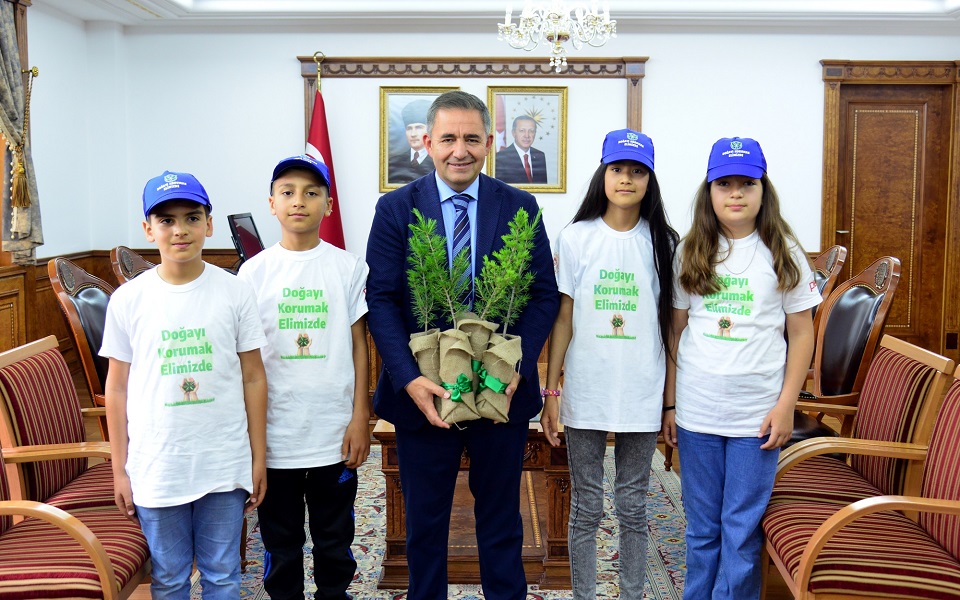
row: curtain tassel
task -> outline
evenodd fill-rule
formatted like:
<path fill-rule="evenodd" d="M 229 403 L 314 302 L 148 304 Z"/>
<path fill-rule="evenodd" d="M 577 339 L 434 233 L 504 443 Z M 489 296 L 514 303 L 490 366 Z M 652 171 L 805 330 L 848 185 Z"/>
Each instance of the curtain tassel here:
<path fill-rule="evenodd" d="M 26 173 L 26 171 L 23 165 L 22 149 L 17 150 L 12 176 L 12 187 L 11 206 L 15 208 L 28 208 L 31 204 Z"/>

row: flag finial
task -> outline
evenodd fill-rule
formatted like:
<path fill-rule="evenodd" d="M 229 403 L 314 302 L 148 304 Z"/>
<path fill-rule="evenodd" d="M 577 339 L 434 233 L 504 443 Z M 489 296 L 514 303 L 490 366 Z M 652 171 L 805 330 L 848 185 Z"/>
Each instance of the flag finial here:
<path fill-rule="evenodd" d="M 316 51 L 313 56 L 315 62 L 317 66 L 317 70 L 316 81 L 317 91 L 321 91 L 321 64 L 326 57 L 322 51 Z"/>

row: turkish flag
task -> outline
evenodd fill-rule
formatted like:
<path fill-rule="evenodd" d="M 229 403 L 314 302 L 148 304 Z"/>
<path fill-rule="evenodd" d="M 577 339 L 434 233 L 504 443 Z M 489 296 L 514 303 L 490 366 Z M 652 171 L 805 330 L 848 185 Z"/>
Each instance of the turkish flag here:
<path fill-rule="evenodd" d="M 321 239 L 344 250 L 345 248 L 343 232 L 340 214 L 338 208 L 343 206 L 337 192 L 333 161 L 330 145 L 324 104 L 322 94 L 317 90 L 306 145 L 305 153 L 324 163 L 328 167 L 330 175 L 330 197 L 336 201 L 332 214 L 324 218 L 321 222 L 319 233 Z"/>

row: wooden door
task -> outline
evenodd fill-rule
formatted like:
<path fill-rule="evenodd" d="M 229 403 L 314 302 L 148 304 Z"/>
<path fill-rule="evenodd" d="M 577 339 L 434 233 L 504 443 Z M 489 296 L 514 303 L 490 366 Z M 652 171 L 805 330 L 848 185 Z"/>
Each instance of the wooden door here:
<path fill-rule="evenodd" d="M 956 311 L 957 300 L 948 296 L 948 288 L 956 289 L 956 277 L 948 276 L 956 259 L 948 256 L 948 242 L 957 219 L 957 211 L 950 208 L 953 184 L 950 162 L 955 133 L 956 72 L 946 68 L 947 81 L 940 82 L 930 77 L 904 82 L 883 83 L 884 71 L 875 71 L 873 79 L 833 90 L 835 104 L 829 102 L 825 109 L 834 112 L 836 128 L 835 156 L 828 156 L 829 130 L 825 132 L 825 165 L 835 164 L 833 203 L 829 202 L 828 173 L 825 168 L 823 244 L 840 243 L 849 249 L 842 280 L 851 277 L 882 255 L 899 257 L 902 267 L 901 278 L 884 332 L 936 352 L 956 355 L 956 335 L 948 336 L 948 311 Z"/>

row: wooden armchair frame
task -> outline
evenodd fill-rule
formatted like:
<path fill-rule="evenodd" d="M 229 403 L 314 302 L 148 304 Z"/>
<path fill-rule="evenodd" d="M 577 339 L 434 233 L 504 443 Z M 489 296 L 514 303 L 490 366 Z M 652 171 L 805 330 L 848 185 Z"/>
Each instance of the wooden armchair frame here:
<path fill-rule="evenodd" d="M 112 563 L 103 545 L 93 532 L 81 521 L 64 510 L 48 504 L 27 499 L 27 486 L 23 466 L 30 463 L 53 460 L 84 458 L 111 459 L 110 442 L 84 442 L 25 446 L 18 445 L 14 428 L 5 410 L 0 407 L 0 465 L 4 470 L 10 500 L 0 500 L 0 515 L 12 515 L 15 524 L 30 516 L 51 524 L 69 535 L 89 556 L 100 582 L 102 597 L 106 600 L 122 599 L 130 596 L 140 584 L 149 579 L 151 564 L 148 558 L 123 589 L 118 589 L 118 583 Z M 0 354 L 0 370 L 28 357 L 58 347 L 57 339 L 53 335 Z M 104 505 L 103 510 L 116 515 L 118 519 L 124 519 L 114 505 Z"/>
<path fill-rule="evenodd" d="M 817 421 L 821 421 L 825 414 L 833 415 L 841 421 L 840 435 L 848 437 L 852 431 L 858 399 L 868 370 L 879 343 L 900 277 L 900 261 L 893 257 L 881 257 L 856 276 L 840 284 L 822 304 L 818 313 L 819 320 L 814 360 L 812 393 L 816 396 L 816 400 L 802 400 L 797 403 L 797 411 L 818 413 Z M 852 380 L 848 371 L 843 382 L 825 381 L 825 365 L 839 362 L 836 357 L 831 355 L 834 349 L 825 349 L 833 336 L 849 331 L 851 324 L 841 322 L 833 311 L 851 301 L 847 295 L 861 294 L 865 291 L 874 298 L 881 297 L 873 313 L 873 319 L 866 334 L 863 348 L 858 363 L 854 363 L 856 348 L 846 358 L 848 368 L 856 370 Z M 839 393 L 835 393 L 836 388 L 849 388 Z"/>
<path fill-rule="evenodd" d="M 98 416 L 102 439 L 109 440 L 105 414 L 104 386 L 106 374 L 106 366 L 97 366 L 99 348 L 92 348 L 84 320 L 75 303 L 83 300 L 82 296 L 91 293 L 84 291 L 94 288 L 109 297 L 115 288 L 101 279 L 92 275 L 66 258 L 55 258 L 48 261 L 48 274 L 60 308 L 81 363 L 85 380 L 89 391 L 94 410 L 84 412 L 86 416 Z M 102 334 L 103 323 L 89 325 L 93 327 L 99 326 Z"/>
<path fill-rule="evenodd" d="M 110 254 L 111 265 L 119 286 L 133 279 L 145 271 L 153 268 L 155 264 L 144 259 L 141 255 L 127 247 L 122 245 L 111 249 Z"/>
<path fill-rule="evenodd" d="M 920 513 L 960 515 L 960 501 L 921 497 L 921 477 L 917 477 L 909 494 L 875 496 L 859 500 L 840 508 L 817 528 L 804 547 L 795 576 L 775 551 L 773 544 L 769 540 L 765 541 L 762 569 L 764 582 L 764 598 L 768 560 L 777 568 L 796 600 L 816 600 L 823 597 L 832 600 L 862 600 L 888 598 L 863 594 L 815 594 L 809 590 L 815 564 L 824 547 L 846 527 L 858 520 L 881 511 L 898 511 L 916 522 Z M 897 443 L 869 440 L 838 438 L 815 438 L 801 442 L 783 452 L 779 460 L 776 478 L 777 482 L 795 466 L 812 457 L 840 452 L 850 455 L 880 456 L 911 461 L 911 471 L 920 475 L 929 450 L 929 444 L 917 443 Z M 940 402 L 926 402 L 924 412 L 918 420 L 920 424 L 913 439 L 930 439 Z M 951 379 L 945 372 L 939 371 L 927 394 L 928 398 L 943 398 L 945 383 Z M 954 362 L 939 356 L 945 366 L 952 369 Z M 960 368 L 956 368 L 953 378 L 960 379 Z"/>

